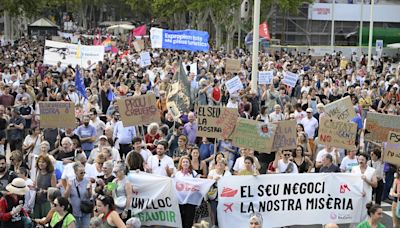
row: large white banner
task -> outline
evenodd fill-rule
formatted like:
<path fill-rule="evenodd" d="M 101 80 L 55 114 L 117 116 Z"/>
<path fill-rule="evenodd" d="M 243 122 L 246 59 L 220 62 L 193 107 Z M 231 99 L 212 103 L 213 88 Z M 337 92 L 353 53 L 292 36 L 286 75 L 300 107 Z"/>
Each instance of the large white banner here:
<path fill-rule="evenodd" d="M 148 226 L 157 225 L 181 228 L 182 226 L 181 218 L 178 201 L 176 196 L 172 178 L 155 175 L 142 172 L 139 173 L 133 172 L 128 173 L 128 180 L 133 186 L 132 212 L 134 216 L 139 218 L 142 225 Z"/>
<path fill-rule="evenodd" d="M 214 180 L 195 178 L 179 178 L 175 177 L 174 179 L 174 183 L 179 204 L 188 204 L 197 205 L 199 206 L 201 204 L 202 200 L 209 190 L 212 185 L 213 185 L 215 181 Z"/>
<path fill-rule="evenodd" d="M 361 21 L 361 11 L 362 13 L 363 21 L 370 21 L 370 4 L 363 4 L 363 10 L 361 10 L 361 4 L 344 4 L 336 3 L 334 10 L 334 20 L 339 21 Z M 374 22 L 396 22 L 396 23 L 400 21 L 400 5 L 396 4 L 378 4 L 380 3 L 374 5 L 374 11 L 373 16 Z M 308 14 L 308 18 L 313 20 L 317 20 L 332 21 L 332 3 L 315 3 L 309 5 Z"/>
<path fill-rule="evenodd" d="M 363 183 L 360 175 L 353 174 L 323 173 L 318 174 L 282 174 L 251 176 L 231 176 L 223 177 L 218 183 L 218 215 L 219 227 L 223 228 L 240 227 L 249 227 L 249 219 L 251 214 L 257 212 L 263 216 L 263 228 L 290 226 L 334 223 L 338 224 L 349 223 L 359 223 L 361 220 L 361 212 L 366 210 L 362 195 L 363 187 Z"/>
<path fill-rule="evenodd" d="M 55 65 L 59 62 L 61 62 L 62 66 L 66 66 L 70 64 L 73 68 L 77 65 L 83 66 L 85 68 L 89 66 L 88 60 L 92 64 L 96 63 L 100 61 L 104 61 L 104 46 L 90 46 L 73 44 L 69 43 L 59 42 L 48 40 L 47 39 L 45 43 L 44 58 L 44 64 Z"/>

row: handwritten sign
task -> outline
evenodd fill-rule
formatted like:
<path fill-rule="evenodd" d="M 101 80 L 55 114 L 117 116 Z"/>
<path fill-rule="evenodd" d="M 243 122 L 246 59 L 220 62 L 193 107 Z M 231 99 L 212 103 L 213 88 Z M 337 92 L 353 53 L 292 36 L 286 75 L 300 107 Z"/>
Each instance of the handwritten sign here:
<path fill-rule="evenodd" d="M 320 124 L 318 134 L 319 143 L 325 145 L 333 146 L 339 148 L 348 149 L 352 150 L 355 149 L 355 143 L 357 131 L 357 127 L 356 123 L 354 123 L 327 118 L 320 118 Z"/>
<path fill-rule="evenodd" d="M 131 126 L 147 124 L 154 122 L 160 123 L 160 118 L 159 111 L 156 106 L 156 99 L 154 94 L 147 94 L 145 95 L 128 97 L 117 100 L 118 106 L 120 111 L 121 117 L 124 127 Z"/>
<path fill-rule="evenodd" d="M 273 71 L 261 71 L 260 70 L 259 75 L 258 81 L 260 85 L 269 84 L 273 83 L 272 82 L 273 76 Z"/>
<path fill-rule="evenodd" d="M 274 138 L 272 149 L 272 151 L 276 151 L 280 149 L 286 150 L 295 149 L 297 144 L 296 120 L 291 120 L 287 121 L 280 121 L 274 124 L 278 125 L 277 126 Z"/>
<path fill-rule="evenodd" d="M 229 80 L 225 83 L 228 90 L 230 94 L 233 94 L 242 89 L 243 89 L 243 85 L 240 80 L 239 76 L 237 76 L 233 77 L 233 78 Z"/>
<path fill-rule="evenodd" d="M 267 153 L 271 152 L 276 126 L 275 124 L 256 121 L 242 118 L 238 118 L 235 129 L 232 135 L 233 144 L 238 147 L 241 147 L 256 150 L 262 153 Z"/>
<path fill-rule="evenodd" d="M 379 141 L 383 142 L 387 140 L 387 137 L 389 133 L 389 131 L 393 131 L 400 132 L 400 116 L 394 115 L 390 115 L 372 112 L 368 112 L 367 117 L 365 129 L 365 133 L 364 137 L 366 140 L 375 141 Z"/>
<path fill-rule="evenodd" d="M 151 60 L 150 53 L 148 52 L 144 52 L 140 53 L 140 65 L 142 68 L 148 66 L 152 65 L 151 64 Z"/>
<path fill-rule="evenodd" d="M 217 122 L 215 123 L 219 126 L 221 126 L 221 132 L 219 138 L 224 139 L 229 139 L 235 128 L 237 121 L 238 117 L 238 113 L 234 113 L 230 111 L 228 110 L 230 109 L 223 109 L 221 114 Z"/>
<path fill-rule="evenodd" d="M 39 102 L 40 118 L 40 128 L 74 128 L 76 124 L 75 113 L 75 107 L 73 102 Z"/>
<path fill-rule="evenodd" d="M 387 139 L 387 143 L 385 147 L 383 159 L 383 161 L 391 164 L 399 166 L 400 164 L 400 133 L 392 131 L 389 131 L 389 133 Z"/>
<path fill-rule="evenodd" d="M 238 59 L 226 59 L 225 66 L 225 71 L 228 73 L 239 73 L 241 69 L 241 67 L 240 60 Z"/>
<path fill-rule="evenodd" d="M 282 83 L 293 88 L 295 87 L 299 77 L 299 75 L 291 72 L 284 72 L 284 77 L 282 81 Z"/>
<path fill-rule="evenodd" d="M 134 41 L 133 44 L 136 52 L 141 52 L 139 51 L 144 50 L 144 40 L 136 40 L 138 41 Z"/>
<path fill-rule="evenodd" d="M 236 109 L 226 108 L 214 106 L 198 106 L 196 109 L 197 121 L 198 127 L 197 136 L 206 137 L 216 138 L 220 138 L 221 137 L 222 129 L 222 125 L 217 123 L 220 118 L 222 113 L 224 114 L 229 113 L 228 115 L 238 115 L 238 110 Z M 235 118 L 235 122 L 236 124 L 236 120 Z"/>
<path fill-rule="evenodd" d="M 346 120 L 350 121 L 357 116 L 356 115 L 356 114 L 353 107 L 350 96 L 347 96 L 343 98 L 333 102 L 326 105 L 324 109 L 325 111 L 331 118 L 339 120 Z"/>

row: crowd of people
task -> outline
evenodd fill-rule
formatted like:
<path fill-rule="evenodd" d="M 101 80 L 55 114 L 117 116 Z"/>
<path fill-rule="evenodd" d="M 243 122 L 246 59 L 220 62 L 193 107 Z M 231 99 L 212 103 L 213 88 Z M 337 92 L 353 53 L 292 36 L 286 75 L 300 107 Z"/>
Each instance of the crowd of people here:
<path fill-rule="evenodd" d="M 381 201 L 392 202 L 393 214 L 393 227 L 399 227 L 399 218 L 396 213 L 400 173 L 400 168 L 382 161 L 382 142 L 365 141 L 363 137 L 363 127 L 367 111 L 395 115 L 400 114 L 399 70 L 394 59 L 386 57 L 374 58 L 372 73 L 366 70 L 367 56 L 354 54 L 347 59 L 339 51 L 315 58 L 306 53 L 282 50 L 259 53 L 259 70 L 273 70 L 274 76 L 271 85 L 259 85 L 257 92 L 250 90 L 251 70 L 251 55 L 243 50 L 237 49 L 230 53 L 220 50 L 211 50 L 207 53 L 151 49 L 151 66 L 143 68 L 139 65 L 140 57 L 131 46 L 126 53 L 106 53 L 104 62 L 89 63 L 87 68 L 79 68 L 86 90 L 87 100 L 77 91 L 75 83 L 76 66 L 65 66 L 60 63 L 51 67 L 43 64 L 44 42 L 25 37 L 18 40 L 12 45 L 0 46 L 0 189 L 2 196 L 0 203 L 0 220 L 3 227 L 25 227 L 30 223 L 53 227 L 119 227 L 141 227 L 140 220 L 131 213 L 132 192 L 136 186 L 128 181 L 129 172 L 139 170 L 168 177 L 181 176 L 213 179 L 217 181 L 210 190 L 200 206 L 180 205 L 183 227 L 217 227 L 218 181 L 226 175 L 253 175 L 283 173 L 337 172 L 362 174 L 366 196 L 376 204 L 367 204 L 369 218 L 357 227 L 385 227 L 378 222 L 382 216 Z M 261 151 L 236 147 L 230 139 L 217 139 L 197 136 L 195 105 L 223 106 L 238 109 L 238 116 L 267 123 L 293 119 L 297 121 L 297 145 L 295 150 Z M 350 95 L 357 117 L 351 121 L 357 124 L 357 141 L 352 151 L 318 144 L 318 127 L 320 118 L 327 115 L 324 111 L 325 105 Z M 124 127 L 116 100 L 122 97 L 148 94 L 155 93 L 161 122 L 142 126 Z M 40 129 L 40 101 L 72 101 L 75 105 L 76 126 L 65 129 L 52 128 Z M 171 83 L 175 80 L 180 59 L 187 72 L 192 100 L 191 111 L 183 113 L 177 119 L 166 106 Z M 237 74 L 245 88 L 234 95 L 228 92 L 225 82 Z M 224 58 L 238 58 L 241 63 L 241 72 L 233 74 L 225 72 Z M 294 88 L 283 85 L 282 80 L 284 70 L 299 74 L 300 78 Z M 253 214 L 249 220 L 249 227 L 262 227 L 262 217 Z M 197 73 L 189 68 L 194 62 L 197 66 Z M 92 42 L 82 38 L 82 44 Z M 209 218 L 209 223 L 201 221 Z"/>

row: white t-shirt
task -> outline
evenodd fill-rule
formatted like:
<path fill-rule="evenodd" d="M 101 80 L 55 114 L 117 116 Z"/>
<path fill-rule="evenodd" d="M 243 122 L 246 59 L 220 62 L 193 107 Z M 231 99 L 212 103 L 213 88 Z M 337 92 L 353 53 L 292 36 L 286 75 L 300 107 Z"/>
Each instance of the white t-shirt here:
<path fill-rule="evenodd" d="M 356 166 L 352 168 L 352 173 L 358 174 L 365 175 L 367 180 L 370 181 L 371 181 L 375 173 L 375 169 L 371 167 L 367 166 L 367 168 L 364 173 L 361 173 L 360 166 Z M 363 202 L 362 206 L 363 205 L 365 205 L 372 200 L 372 186 L 371 186 L 364 181 L 363 182 L 363 191 L 366 195 L 362 198 Z M 365 210 L 363 210 L 361 219 L 363 220 L 367 219 L 367 211 Z"/>
<path fill-rule="evenodd" d="M 279 173 L 285 173 L 286 170 L 290 163 L 292 163 L 293 168 L 291 173 L 298 173 L 298 170 L 296 164 L 290 161 L 288 163 L 284 163 L 282 159 L 281 158 L 278 162 L 278 166 L 276 170 L 278 174 Z"/>
<path fill-rule="evenodd" d="M 304 119 L 307 115 L 305 111 L 297 112 L 299 111 L 295 110 L 294 115 L 295 119 L 297 123 L 297 124 L 301 123 L 302 119 Z"/>
<path fill-rule="evenodd" d="M 358 165 L 357 157 L 355 157 L 352 159 L 350 159 L 347 155 L 346 158 L 345 156 L 341 162 L 340 169 L 345 172 L 347 173 L 351 173 L 353 168 L 354 167 Z"/>
<path fill-rule="evenodd" d="M 196 171 L 192 170 L 192 173 L 190 173 L 184 174 L 183 172 L 179 171 L 176 172 L 175 177 L 180 178 L 185 177 L 189 177 L 196 178 L 197 174 L 198 175 Z"/>
<path fill-rule="evenodd" d="M 223 176 L 232 176 L 231 172 L 227 170 L 226 169 L 223 175 L 217 173 L 216 169 L 212 169 L 209 173 L 208 176 L 209 178 L 216 179 L 217 177 L 221 178 Z"/>
<path fill-rule="evenodd" d="M 240 157 L 236 159 L 235 164 L 233 168 L 234 171 L 239 172 L 241 170 L 247 169 L 245 167 L 244 159 L 245 157 L 241 156 L 243 157 Z M 255 165 L 258 161 L 259 160 L 255 157 L 253 157 L 254 161 L 253 167 L 254 171 L 256 169 L 256 165 Z"/>
<path fill-rule="evenodd" d="M 315 132 L 318 127 L 318 122 L 313 116 L 310 120 L 308 117 L 306 117 L 301 120 L 301 124 L 303 124 L 305 131 L 309 139 L 314 139 L 315 136 Z"/>
<path fill-rule="evenodd" d="M 323 149 L 319 151 L 316 158 L 316 162 L 322 162 L 323 157 L 327 154 L 328 154 L 328 152 L 326 149 Z M 336 160 L 335 150 L 334 149 L 330 152 L 329 153 L 332 156 L 333 160 L 333 164 L 339 165 L 338 164 Z"/>
<path fill-rule="evenodd" d="M 174 173 L 175 171 L 175 166 L 172 158 L 167 155 L 164 155 L 161 160 L 158 157 L 158 155 L 153 155 L 147 160 L 147 164 L 153 174 L 155 174 L 163 176 L 168 176 L 166 171 L 166 167 L 169 167 L 170 169 L 174 169 Z"/>
<path fill-rule="evenodd" d="M 98 147 L 92 150 L 88 159 L 91 162 L 93 162 L 96 158 L 98 155 L 100 151 L 100 148 Z M 113 161 L 117 161 L 121 160 L 119 152 L 116 148 L 113 147 L 111 151 L 111 154 Z"/>

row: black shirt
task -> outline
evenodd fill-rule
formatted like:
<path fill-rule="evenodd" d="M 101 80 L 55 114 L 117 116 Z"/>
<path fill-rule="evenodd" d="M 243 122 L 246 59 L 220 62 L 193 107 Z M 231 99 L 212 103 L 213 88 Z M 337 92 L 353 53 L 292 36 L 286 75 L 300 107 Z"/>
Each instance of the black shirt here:
<path fill-rule="evenodd" d="M 30 106 L 21 106 L 19 110 L 21 115 L 31 115 L 33 112 L 33 108 Z M 27 129 L 31 128 L 31 121 L 33 120 L 29 119 L 25 119 L 25 123 L 24 128 Z"/>

